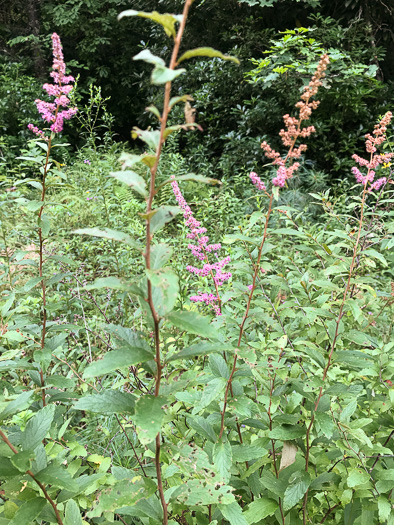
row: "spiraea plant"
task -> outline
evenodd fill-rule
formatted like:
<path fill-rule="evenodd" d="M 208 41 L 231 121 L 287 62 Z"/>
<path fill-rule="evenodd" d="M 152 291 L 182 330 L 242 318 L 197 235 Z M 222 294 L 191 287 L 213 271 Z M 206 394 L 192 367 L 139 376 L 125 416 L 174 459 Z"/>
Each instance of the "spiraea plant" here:
<path fill-rule="evenodd" d="M 297 104 L 298 117 L 284 116 L 285 128 L 280 133 L 286 152 L 281 155 L 264 142 L 261 147 L 276 171 L 271 181 L 253 171 L 245 184 L 254 184 L 261 206 L 250 216 L 241 217 L 233 232 L 223 232 L 220 239 L 209 240 L 209 224 L 199 220 L 200 210 L 186 197 L 181 185 L 216 182 L 196 174 L 168 175 L 161 168 L 166 140 L 171 134 L 199 126 L 191 116 L 190 95 L 172 95 L 172 83 L 188 73 L 179 65 L 198 56 L 238 62 L 235 58 L 206 47 L 180 52 L 192 0 L 186 0 L 182 15 L 127 10 L 119 18 L 138 16 L 160 25 L 173 45 L 169 65 L 146 48 L 133 58 L 152 65 L 151 84 L 164 87 L 162 107 L 147 107 L 158 120 L 157 129 L 133 129 L 147 150 L 142 154 L 122 153 L 120 170 L 109 174 L 115 184 L 122 182 L 147 203 L 140 218 L 145 228 L 143 239 L 134 232 L 96 227 L 76 230 L 82 242 L 92 242 L 92 238 L 107 239 L 130 250 L 129 266 L 116 276 L 113 271 L 91 277 L 85 290 L 95 302 L 94 290 L 119 295 L 136 309 L 115 325 L 102 308 L 105 335 L 102 348 L 81 352 L 88 326 L 64 325 L 47 320 L 46 290 L 58 277 L 44 278 L 44 262 L 51 257 L 43 210 L 45 193 L 37 204 L 20 203 L 39 211 L 39 273 L 30 284 L 42 286 L 36 307 L 42 322 L 15 321 L 24 311 L 20 296 L 7 288 L 2 313 L 8 335 L 1 354 L 0 368 L 7 382 L 1 400 L 0 493 L 4 523 L 54 523 L 72 525 L 117 523 L 151 525 L 232 525 L 379 524 L 392 525 L 393 453 L 392 384 L 393 363 L 391 270 L 386 258 L 393 245 L 391 170 L 386 138 L 392 115 L 388 112 L 367 138 L 368 159 L 353 157 L 360 167 L 352 169 L 357 183 L 345 198 L 336 200 L 329 192 L 312 195 L 325 213 L 324 227 L 306 222 L 300 211 L 281 203 L 281 192 L 300 165 L 307 146 L 298 142 L 315 132 L 313 125 L 304 126 L 318 107 L 317 95 L 330 60 L 329 53 L 322 56 L 310 83 L 306 85 Z M 50 138 L 40 144 L 47 154 L 39 189 L 47 187 L 51 141 L 58 130 L 65 93 L 57 90 L 55 106 L 42 105 L 53 128 Z M 166 229 L 171 221 L 186 230 L 187 237 L 176 241 L 187 246 L 199 265 L 177 265 L 178 250 L 171 247 Z M 179 295 L 191 272 L 201 283 L 201 291 L 180 304 Z M 176 104 L 186 104 L 186 122 L 168 126 L 169 115 Z M 171 184 L 174 201 L 164 205 L 160 192 Z M 119 434 L 124 437 L 125 450 L 109 449 Z M 65 300 L 51 304 L 53 311 L 66 306 Z M 107 437 L 109 445 L 96 450 Z M 135 267 L 143 269 L 135 278 Z"/>

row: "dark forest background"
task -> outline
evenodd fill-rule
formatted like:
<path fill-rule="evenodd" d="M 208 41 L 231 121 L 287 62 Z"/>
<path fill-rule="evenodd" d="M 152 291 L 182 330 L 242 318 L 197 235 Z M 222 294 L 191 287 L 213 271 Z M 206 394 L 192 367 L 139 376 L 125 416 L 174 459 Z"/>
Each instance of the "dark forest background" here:
<path fill-rule="evenodd" d="M 320 93 L 321 104 L 313 119 L 317 132 L 308 149 L 308 169 L 329 181 L 348 174 L 352 154 L 362 146 L 362 138 L 379 116 L 392 107 L 394 96 L 394 7 L 391 0 L 195 0 L 183 44 L 184 50 L 199 46 L 210 46 L 238 57 L 242 65 L 196 59 L 188 63 L 189 74 L 173 85 L 176 92 L 192 94 L 202 132 L 181 134 L 172 140 L 171 147 L 184 156 L 188 156 L 191 167 L 198 165 L 200 173 L 208 165 L 217 177 L 232 177 L 243 169 L 254 169 L 257 159 L 264 164 L 259 144 L 267 138 L 274 147 L 283 116 L 298 99 L 300 88 L 309 78 L 323 49 L 330 53 L 331 63 L 324 88 Z M 77 96 L 80 105 L 86 104 L 91 84 L 101 87 L 102 97 L 111 97 L 107 102 L 108 111 L 113 117 L 113 132 L 116 141 L 131 141 L 131 130 L 134 125 L 145 127 L 154 124 L 152 115 L 144 111 L 148 101 L 160 105 L 160 91 L 149 85 L 149 66 L 143 62 L 133 62 L 132 57 L 145 47 L 168 59 L 169 40 L 160 26 L 130 17 L 117 22 L 117 15 L 126 8 L 149 11 L 181 12 L 182 2 L 175 0 L 0 0 L 0 132 L 4 166 L 11 161 L 6 155 L 16 154 L 29 136 L 26 125 L 37 120 L 34 99 L 41 96 L 41 84 L 46 81 L 52 61 L 50 36 L 55 30 L 62 40 L 66 62 L 72 74 L 79 75 Z M 84 146 L 84 138 L 75 122 L 74 128 L 69 126 L 65 139 L 78 147 Z M 174 112 L 174 120 L 182 116 Z"/>

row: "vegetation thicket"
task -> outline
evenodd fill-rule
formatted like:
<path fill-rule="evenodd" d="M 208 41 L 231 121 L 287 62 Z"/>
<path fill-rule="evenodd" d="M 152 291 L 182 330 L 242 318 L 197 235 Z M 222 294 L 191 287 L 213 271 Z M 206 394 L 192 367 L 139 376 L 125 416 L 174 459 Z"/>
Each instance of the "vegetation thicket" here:
<path fill-rule="evenodd" d="M 238 12 L 248 12 L 250 23 L 243 41 L 238 18 L 205 41 L 198 37 L 202 14 L 213 13 L 213 24 L 224 2 L 158 1 L 166 11 L 127 9 L 114 19 L 123 1 L 59 2 L 30 0 L 25 15 L 18 12 L 19 1 L 12 0 L 7 14 L 15 21 L 29 20 L 30 36 L 14 36 L 11 22 L 0 29 L 12 45 L 30 46 L 37 77 L 44 74 L 42 29 L 51 17 L 59 32 L 52 32 L 52 81 L 44 80 L 42 100 L 40 82 L 16 56 L 2 57 L 2 115 L 0 228 L 0 525 L 48 524 L 73 525 L 122 523 L 128 525 L 300 525 L 315 524 L 394 525 L 393 371 L 394 247 L 393 147 L 389 83 L 384 83 L 383 50 L 376 41 L 384 30 L 384 14 L 392 9 L 382 2 L 372 13 L 369 0 L 347 2 L 348 9 L 360 7 L 366 18 L 342 27 L 327 15 L 315 15 L 313 27 L 284 28 L 279 36 L 263 26 L 265 53 L 244 67 L 251 50 L 263 50 L 252 30 L 260 24 L 258 8 L 285 12 L 290 3 L 276 0 L 243 0 L 221 16 L 226 20 Z M 125 66 L 114 104 L 108 93 L 109 84 L 95 85 L 91 78 L 104 68 L 100 46 L 111 49 L 113 32 L 121 42 L 141 17 L 148 37 L 142 43 L 134 31 L 124 53 L 107 67 Z M 131 101 L 119 95 L 131 78 L 128 50 L 140 45 L 132 63 L 149 104 L 131 132 L 134 147 L 120 140 L 125 123 L 116 118 Z M 69 74 L 64 59 L 74 45 L 85 61 L 68 60 L 69 71 L 87 68 L 79 79 Z M 210 45 L 232 30 L 235 43 L 220 51 Z M 305 0 L 295 15 L 307 17 L 321 2 Z M 144 107 L 139 97 L 125 117 Z M 76 20 L 80 19 L 86 34 L 78 34 Z M 375 20 L 381 21 L 380 33 L 373 31 Z M 350 42 L 365 42 L 360 48 L 348 47 Z M 143 76 L 150 67 L 149 87 Z M 232 103 L 245 95 L 242 105 Z M 87 12 L 95 15 L 87 25 Z"/>

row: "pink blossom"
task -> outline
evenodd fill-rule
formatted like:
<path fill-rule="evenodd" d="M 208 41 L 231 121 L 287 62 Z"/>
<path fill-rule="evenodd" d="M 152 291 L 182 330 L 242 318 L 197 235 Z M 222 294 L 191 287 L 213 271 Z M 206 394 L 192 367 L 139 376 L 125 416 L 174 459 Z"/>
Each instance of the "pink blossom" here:
<path fill-rule="evenodd" d="M 189 265 L 186 267 L 187 271 L 201 278 L 205 278 L 212 274 L 214 282 L 217 287 L 222 286 L 233 275 L 229 272 L 223 272 L 224 267 L 231 261 L 229 255 L 220 260 L 218 257 L 218 253 L 221 248 L 221 243 L 209 244 L 209 237 L 204 234 L 208 231 L 194 217 L 190 207 L 183 196 L 177 183 L 175 179 L 170 183 L 179 206 L 182 208 L 186 226 L 190 229 L 187 238 L 193 240 L 195 244 L 190 243 L 188 246 L 193 256 L 199 261 L 204 262 L 202 268 Z M 190 301 L 203 303 L 211 306 L 214 310 L 216 315 L 221 315 L 220 305 L 220 300 L 218 296 L 211 293 L 200 293 L 190 297 Z M 209 253 L 213 253 L 216 258 L 215 262 L 211 263 L 208 258 Z M 173 175 L 172 179 L 176 178 Z"/>
<path fill-rule="evenodd" d="M 78 112 L 76 107 L 60 110 L 60 108 L 67 108 L 71 102 L 67 96 L 74 87 L 69 83 L 74 81 L 74 77 L 65 75 L 65 66 L 61 43 L 58 34 L 52 33 L 53 57 L 53 63 L 51 75 L 55 83 L 53 84 L 44 83 L 43 88 L 50 97 L 54 97 L 54 102 L 49 102 L 38 99 L 35 101 L 38 111 L 41 115 L 44 121 L 50 124 L 50 128 L 53 133 L 60 133 L 63 129 L 64 120 L 68 120 Z M 35 133 L 44 136 L 35 131 L 33 125 L 28 125 L 29 129 Z"/>
<path fill-rule="evenodd" d="M 258 190 L 262 191 L 266 191 L 266 188 L 264 184 L 259 177 L 256 172 L 251 172 L 250 175 L 249 175 L 252 182 L 257 188 Z"/>

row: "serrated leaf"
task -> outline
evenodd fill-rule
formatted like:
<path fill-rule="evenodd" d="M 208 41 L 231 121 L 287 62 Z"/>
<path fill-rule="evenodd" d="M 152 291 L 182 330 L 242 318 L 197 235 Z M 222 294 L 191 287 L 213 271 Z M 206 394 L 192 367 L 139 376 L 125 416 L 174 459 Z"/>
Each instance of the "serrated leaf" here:
<path fill-rule="evenodd" d="M 214 443 L 216 442 L 216 435 L 211 424 L 202 416 L 198 416 L 187 419 L 188 425 L 192 427 L 197 433 L 208 439 Z"/>
<path fill-rule="evenodd" d="M 126 244 L 132 247 L 138 249 L 142 249 L 139 243 L 131 238 L 128 234 L 119 231 L 106 228 L 101 229 L 99 228 L 86 228 L 84 229 L 79 229 L 74 231 L 73 233 L 98 237 L 112 240 L 121 242 Z"/>
<path fill-rule="evenodd" d="M 155 151 L 157 150 L 160 140 L 160 131 L 158 130 L 142 130 L 136 127 L 134 127 L 132 132 L 136 135 L 132 137 L 135 138 L 139 138 L 146 143 L 149 147 Z"/>
<path fill-rule="evenodd" d="M 201 47 L 197 48 L 184 52 L 178 60 L 178 64 L 185 60 L 196 57 L 208 57 L 212 58 L 215 57 L 219 58 L 223 60 L 235 62 L 236 64 L 240 64 L 239 60 L 235 57 L 227 55 L 225 55 L 219 51 L 209 47 Z"/>
<path fill-rule="evenodd" d="M 391 512 L 391 508 L 392 506 L 390 502 L 387 498 L 388 497 L 380 495 L 378 499 L 378 504 L 379 522 L 382 523 L 386 521 L 390 516 Z"/>
<path fill-rule="evenodd" d="M 29 399 L 33 396 L 33 391 L 28 391 L 21 394 L 12 401 L 9 402 L 4 409 L 0 414 L 0 421 L 6 418 L 26 409 L 30 405 L 32 401 Z"/>
<path fill-rule="evenodd" d="M 264 447 L 253 445 L 244 444 L 240 445 L 236 445 L 232 446 L 233 460 L 237 462 L 243 462 L 255 460 L 260 459 L 268 454 L 268 450 Z"/>
<path fill-rule="evenodd" d="M 370 478 L 368 474 L 364 471 L 360 469 L 352 469 L 349 474 L 347 480 L 347 484 L 349 488 L 358 487 L 356 486 L 362 485 L 368 482 Z"/>
<path fill-rule="evenodd" d="M 298 503 L 305 494 L 311 482 L 309 473 L 305 471 L 295 472 L 289 479 L 289 484 L 285 491 L 283 503 L 283 507 L 286 512 L 288 510 Z"/>
<path fill-rule="evenodd" d="M 45 239 L 48 235 L 50 230 L 50 221 L 49 217 L 45 214 L 42 214 L 41 219 L 39 216 L 38 220 L 38 224 L 39 228 L 41 228 L 42 235 Z"/>
<path fill-rule="evenodd" d="M 52 486 L 73 491 L 78 490 L 78 485 L 76 481 L 71 477 L 70 473 L 59 465 L 52 464 L 40 471 L 35 475 L 38 480 L 43 483 L 52 485 Z"/>
<path fill-rule="evenodd" d="M 79 399 L 74 405 L 74 409 L 79 410 L 84 410 L 96 413 L 110 414 L 119 413 L 128 413 L 133 414 L 135 405 L 136 398 L 133 394 L 112 390 L 106 390 L 106 391 L 96 394 L 85 396 Z"/>
<path fill-rule="evenodd" d="M 344 423 L 348 422 L 350 418 L 353 414 L 357 408 L 357 398 L 352 398 L 346 405 L 342 411 L 340 415 L 339 420 L 340 422 Z"/>
<path fill-rule="evenodd" d="M 8 477 L 12 477 L 20 474 L 20 471 L 14 466 L 9 458 L 3 457 L 0 456 L 0 470 L 2 478 L 3 479 L 7 479 Z"/>
<path fill-rule="evenodd" d="M 119 181 L 125 184 L 138 193 L 143 197 L 146 198 L 148 194 L 145 180 L 137 173 L 130 170 L 111 172 L 110 175 Z"/>
<path fill-rule="evenodd" d="M 203 343 L 198 343 L 189 347 L 185 348 L 179 352 L 165 359 L 169 362 L 180 359 L 188 359 L 199 356 L 204 355 L 208 355 L 214 353 L 221 353 L 227 351 L 235 351 L 226 344 L 221 343 L 201 342 Z"/>
<path fill-rule="evenodd" d="M 144 291 L 139 287 L 135 284 L 126 282 L 116 277 L 110 277 L 100 278 L 95 280 L 93 283 L 84 287 L 87 290 L 99 289 L 106 288 L 119 290 L 123 291 L 140 296 L 144 296 Z"/>
<path fill-rule="evenodd" d="M 217 329 L 210 323 L 210 319 L 202 316 L 196 312 L 188 311 L 179 311 L 175 312 L 172 312 L 166 315 L 166 318 L 176 327 L 189 333 L 195 334 L 205 338 L 218 339 Z"/>
<path fill-rule="evenodd" d="M 165 414 L 162 408 L 166 401 L 166 399 L 162 396 L 155 396 L 147 394 L 140 397 L 137 401 L 135 407 L 135 414 L 133 420 L 136 427 L 138 437 L 142 444 L 146 445 L 150 443 L 155 439 L 157 434 L 160 432 L 163 419 Z"/>
<path fill-rule="evenodd" d="M 115 370 L 139 364 L 153 359 L 153 354 L 141 347 L 134 346 L 126 346 L 113 351 L 107 352 L 101 360 L 91 363 L 85 370 L 83 377 L 86 378 L 90 378 L 100 376 L 115 371 Z"/>
<path fill-rule="evenodd" d="M 43 441 L 50 429 L 55 413 L 55 405 L 51 404 L 44 407 L 40 410 L 28 421 L 25 429 L 21 435 L 21 445 L 24 450 L 33 450 Z"/>
<path fill-rule="evenodd" d="M 276 439 L 285 441 L 286 440 L 292 440 L 304 436 L 306 433 L 306 429 L 303 427 L 286 426 L 282 426 L 276 428 L 269 432 L 268 437 L 271 439 Z"/>
<path fill-rule="evenodd" d="M 71 499 L 67 502 L 65 510 L 65 518 L 64 525 L 83 525 L 82 519 L 79 508 L 76 502 L 72 499 Z"/>
<path fill-rule="evenodd" d="M 229 521 L 231 525 L 249 525 L 245 518 L 245 516 L 242 511 L 242 509 L 236 501 L 228 505 L 219 504 L 218 507 L 220 511 L 223 515 L 225 519 Z"/>
<path fill-rule="evenodd" d="M 226 440 L 226 442 L 221 441 L 215 444 L 213 451 L 213 460 L 215 467 L 225 483 L 228 483 L 230 479 L 230 471 L 232 464 L 232 449 L 230 444 Z"/>
<path fill-rule="evenodd" d="M 255 500 L 249 504 L 244 516 L 247 521 L 249 525 L 256 523 L 265 518 L 274 514 L 278 508 L 278 503 L 274 500 L 264 497 Z"/>
<path fill-rule="evenodd" d="M 29 525 L 34 522 L 41 512 L 47 503 L 46 499 L 41 497 L 35 497 L 30 500 L 23 503 L 18 509 L 9 523 L 9 525 Z"/>

